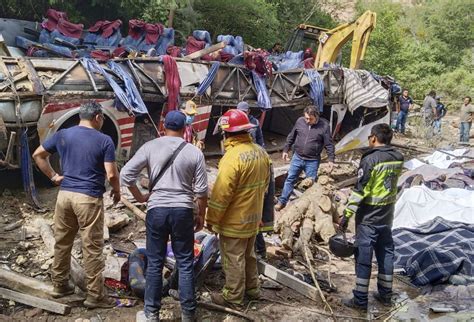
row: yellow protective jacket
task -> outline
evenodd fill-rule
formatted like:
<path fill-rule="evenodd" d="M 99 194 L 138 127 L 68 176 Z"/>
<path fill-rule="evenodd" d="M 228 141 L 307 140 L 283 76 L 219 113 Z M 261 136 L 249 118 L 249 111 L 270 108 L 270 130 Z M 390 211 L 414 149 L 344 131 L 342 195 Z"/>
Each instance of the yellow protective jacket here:
<path fill-rule="evenodd" d="M 257 234 L 259 230 L 259 225 L 261 221 L 264 197 L 270 179 L 270 160 L 265 150 L 259 146 L 253 143 L 249 134 L 243 134 L 226 139 L 225 144 L 226 152 L 220 162 L 216 181 L 211 194 L 206 219 L 207 224 L 212 225 L 214 231 L 227 237 L 242 238 L 248 238 Z"/>

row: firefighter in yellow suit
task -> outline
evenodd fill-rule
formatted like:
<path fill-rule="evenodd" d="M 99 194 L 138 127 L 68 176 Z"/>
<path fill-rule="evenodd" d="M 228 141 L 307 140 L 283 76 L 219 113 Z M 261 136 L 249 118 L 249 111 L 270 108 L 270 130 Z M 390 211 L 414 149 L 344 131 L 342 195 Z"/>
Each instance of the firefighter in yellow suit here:
<path fill-rule="evenodd" d="M 214 303 L 221 305 L 238 307 L 243 304 L 245 295 L 251 300 L 259 299 L 259 287 L 256 256 L 254 246 L 262 217 L 264 197 L 270 178 L 270 158 L 264 149 L 253 142 L 248 130 L 254 127 L 245 113 L 236 109 L 231 109 L 222 116 L 219 122 L 224 134 L 226 151 L 219 164 L 218 174 L 212 192 L 206 217 L 207 228 L 219 234 L 219 239 L 222 264 L 225 275 L 225 284 L 222 293 L 211 293 L 211 298 Z"/>

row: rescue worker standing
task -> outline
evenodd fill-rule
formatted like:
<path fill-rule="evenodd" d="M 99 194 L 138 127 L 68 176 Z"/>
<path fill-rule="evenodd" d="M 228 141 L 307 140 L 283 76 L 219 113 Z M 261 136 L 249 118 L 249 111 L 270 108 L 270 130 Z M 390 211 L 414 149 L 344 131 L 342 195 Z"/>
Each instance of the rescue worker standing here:
<path fill-rule="evenodd" d="M 391 229 L 397 192 L 397 182 L 402 170 L 403 162 L 403 155 L 390 146 L 393 134 L 388 124 L 377 124 L 371 129 L 371 133 L 368 138 L 370 150 L 362 156 L 358 173 L 358 181 L 349 199 L 348 205 L 338 225 L 343 232 L 347 229 L 349 218 L 356 214 L 356 228 L 355 255 L 356 265 L 356 286 L 353 291 L 354 297 L 343 301 L 346 306 L 366 311 L 368 304 L 368 291 L 371 272 L 372 258 L 374 251 L 378 265 L 378 294 L 373 294 L 377 300 L 386 305 L 391 305 L 393 273 L 394 249 Z"/>
<path fill-rule="evenodd" d="M 266 259 L 266 246 L 263 234 L 273 231 L 274 221 L 274 208 L 275 188 L 275 184 L 273 166 L 271 166 L 271 171 L 269 185 L 264 200 L 262 216 L 262 223 L 260 227 L 260 231 L 256 237 L 255 250 L 258 259 Z M 257 126 L 249 131 L 252 138 L 253 142 L 265 149 L 263 134 L 258 120 L 250 114 L 250 109 L 247 102 L 238 102 L 237 109 L 246 113 L 249 118 L 250 123 Z"/>
<path fill-rule="evenodd" d="M 219 234 L 219 239 L 223 270 L 225 274 L 225 283 L 222 293 L 211 293 L 211 299 L 215 304 L 230 306 L 239 306 L 243 304 L 245 294 L 249 299 L 257 299 L 259 295 L 259 289 L 257 263 L 254 247 L 256 236 L 259 231 L 259 225 L 261 220 L 264 197 L 269 181 L 270 173 L 270 160 L 265 150 L 253 143 L 248 131 L 256 125 L 251 124 L 246 114 L 239 110 L 233 109 L 226 112 L 220 119 L 220 125 L 224 133 L 226 151 L 220 162 L 216 181 L 213 187 L 206 219 L 208 229 Z"/>

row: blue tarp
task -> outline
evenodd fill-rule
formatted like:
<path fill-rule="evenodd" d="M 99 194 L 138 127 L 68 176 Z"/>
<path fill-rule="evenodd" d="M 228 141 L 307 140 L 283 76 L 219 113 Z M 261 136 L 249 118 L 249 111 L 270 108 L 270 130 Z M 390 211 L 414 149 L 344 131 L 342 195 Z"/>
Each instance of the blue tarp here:
<path fill-rule="evenodd" d="M 102 68 L 97 61 L 91 58 L 81 58 L 80 60 L 82 65 L 88 70 L 92 73 L 97 73 L 103 75 L 103 76 L 112 88 L 118 100 L 128 111 L 133 112 L 134 108 L 133 104 L 130 101 L 126 93 L 108 73 Z M 119 106 L 117 103 L 117 107 Z"/>
<path fill-rule="evenodd" d="M 220 62 L 214 62 L 207 74 L 205 79 L 203 79 L 196 90 L 196 94 L 200 96 L 202 96 L 214 80 L 217 74 L 218 70 L 220 66 Z"/>
<path fill-rule="evenodd" d="M 313 69 L 305 69 L 305 73 L 306 75 L 310 80 L 310 96 L 313 101 L 313 104 L 317 106 L 318 107 L 320 112 L 323 112 L 324 102 L 324 85 L 317 70 Z"/>
<path fill-rule="evenodd" d="M 140 114 L 146 114 L 148 113 L 147 109 L 137 88 L 130 74 L 123 69 L 120 65 L 112 61 L 108 61 L 107 64 L 109 68 L 121 78 L 124 83 L 125 91 L 130 102 L 132 106 L 132 112 Z"/>
<path fill-rule="evenodd" d="M 255 87 L 257 91 L 257 96 L 258 106 L 263 109 L 271 109 L 272 107 L 271 102 L 266 84 L 266 80 L 265 76 L 261 76 L 259 75 L 254 71 L 252 71 L 253 80 Z"/>

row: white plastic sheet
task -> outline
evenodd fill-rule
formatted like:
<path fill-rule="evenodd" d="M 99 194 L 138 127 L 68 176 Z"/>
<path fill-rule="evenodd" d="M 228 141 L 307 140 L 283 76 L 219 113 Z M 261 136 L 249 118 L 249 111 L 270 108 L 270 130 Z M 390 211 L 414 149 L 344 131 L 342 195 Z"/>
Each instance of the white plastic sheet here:
<path fill-rule="evenodd" d="M 455 221 L 474 225 L 474 191 L 455 188 L 449 189 L 442 191 L 434 191 L 422 185 L 405 189 L 395 206 L 394 220 L 392 229 L 401 228 L 414 228 L 438 216 L 450 221 Z"/>

